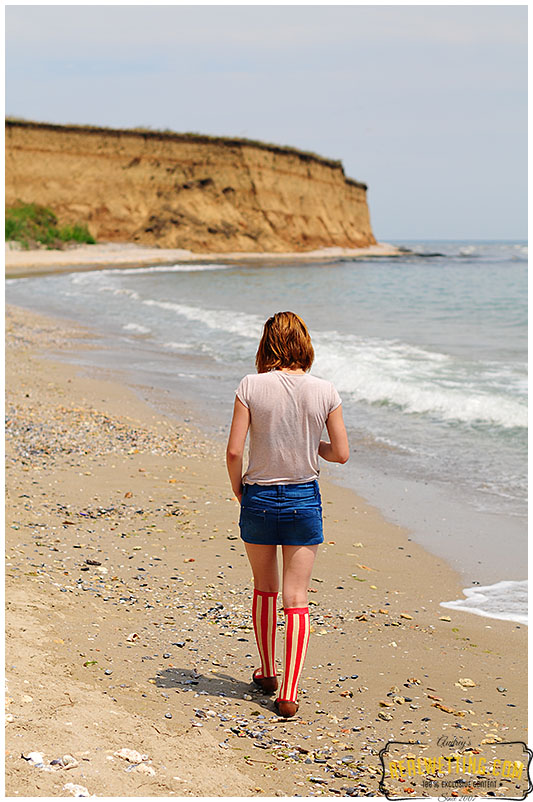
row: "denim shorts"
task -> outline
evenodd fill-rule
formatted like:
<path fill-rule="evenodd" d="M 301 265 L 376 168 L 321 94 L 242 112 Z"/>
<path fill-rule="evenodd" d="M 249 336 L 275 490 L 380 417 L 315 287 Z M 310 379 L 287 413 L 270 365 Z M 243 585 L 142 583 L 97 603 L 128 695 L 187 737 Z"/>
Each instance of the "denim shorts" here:
<path fill-rule="evenodd" d="M 317 480 L 307 483 L 274 485 L 244 484 L 239 523 L 242 541 L 254 544 L 295 545 L 311 545 L 323 542 L 322 511 L 321 496 Z"/>

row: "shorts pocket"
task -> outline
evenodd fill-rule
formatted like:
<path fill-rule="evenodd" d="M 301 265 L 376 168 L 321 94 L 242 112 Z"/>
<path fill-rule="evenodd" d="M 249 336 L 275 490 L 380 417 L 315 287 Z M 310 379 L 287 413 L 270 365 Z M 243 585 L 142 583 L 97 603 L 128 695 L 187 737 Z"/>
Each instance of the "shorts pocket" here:
<path fill-rule="evenodd" d="M 268 525 L 266 514 L 264 510 L 252 510 L 248 507 L 241 507 L 239 522 L 242 539 L 249 542 L 264 542 L 271 529 Z"/>
<path fill-rule="evenodd" d="M 285 517 L 284 536 L 284 540 L 287 544 L 302 545 L 323 542 L 323 535 L 322 512 L 318 507 L 306 508 L 293 509 L 288 516 Z"/>

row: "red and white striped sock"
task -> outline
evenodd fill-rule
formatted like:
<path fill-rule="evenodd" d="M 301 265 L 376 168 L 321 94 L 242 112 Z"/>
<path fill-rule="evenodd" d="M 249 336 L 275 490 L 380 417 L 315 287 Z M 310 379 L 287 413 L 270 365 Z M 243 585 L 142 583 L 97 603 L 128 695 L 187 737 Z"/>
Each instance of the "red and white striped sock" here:
<path fill-rule="evenodd" d="M 301 675 L 309 641 L 310 627 L 309 608 L 284 608 L 286 625 L 285 634 L 284 670 L 283 680 L 278 699 L 282 701 L 290 701 L 297 702 L 298 684 Z"/>
<path fill-rule="evenodd" d="M 261 591 L 254 588 L 252 611 L 253 626 L 261 662 L 261 670 L 256 672 L 258 677 L 271 677 L 276 676 L 275 657 L 275 644 L 277 617 L 276 603 L 278 592 L 271 592 Z"/>

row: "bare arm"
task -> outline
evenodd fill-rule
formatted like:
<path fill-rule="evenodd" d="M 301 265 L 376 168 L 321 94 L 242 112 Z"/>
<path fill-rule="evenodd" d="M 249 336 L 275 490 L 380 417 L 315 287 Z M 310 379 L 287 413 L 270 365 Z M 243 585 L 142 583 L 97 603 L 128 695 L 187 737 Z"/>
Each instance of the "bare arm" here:
<path fill-rule="evenodd" d="M 236 397 L 234 406 L 233 417 L 226 452 L 226 464 L 232 487 L 234 493 L 240 504 L 242 496 L 242 468 L 244 449 L 247 434 L 250 422 L 250 413 L 248 408 Z"/>
<path fill-rule="evenodd" d="M 336 462 L 343 464 L 347 462 L 349 458 L 349 446 L 347 434 L 343 418 L 342 409 L 342 405 L 339 405 L 336 409 L 331 412 L 326 422 L 327 431 L 330 439 L 329 443 L 321 439 L 318 452 L 321 457 L 327 461 Z"/>

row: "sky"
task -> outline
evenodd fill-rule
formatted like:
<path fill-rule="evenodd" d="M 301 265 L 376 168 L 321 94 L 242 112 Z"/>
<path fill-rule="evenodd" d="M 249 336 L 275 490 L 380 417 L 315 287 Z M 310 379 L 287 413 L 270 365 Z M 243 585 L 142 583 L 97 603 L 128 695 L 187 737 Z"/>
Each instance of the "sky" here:
<path fill-rule="evenodd" d="M 7 5 L 6 10 L 6 115 L 41 121 L 124 127 L 142 126 L 215 135 L 245 137 L 308 150 L 342 161 L 347 175 L 367 183 L 372 228 L 378 241 L 422 239 L 527 239 L 527 5 L 168 5 Z"/>

